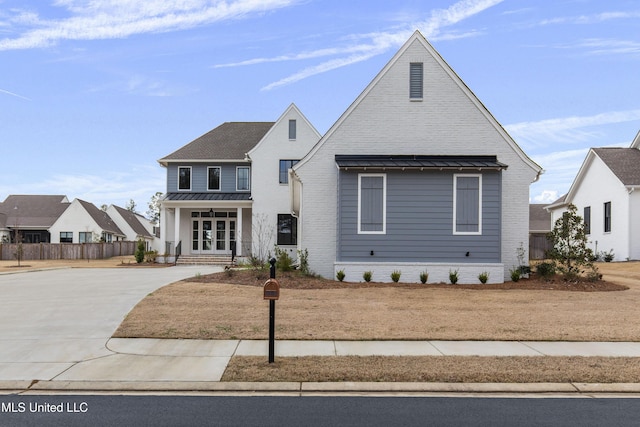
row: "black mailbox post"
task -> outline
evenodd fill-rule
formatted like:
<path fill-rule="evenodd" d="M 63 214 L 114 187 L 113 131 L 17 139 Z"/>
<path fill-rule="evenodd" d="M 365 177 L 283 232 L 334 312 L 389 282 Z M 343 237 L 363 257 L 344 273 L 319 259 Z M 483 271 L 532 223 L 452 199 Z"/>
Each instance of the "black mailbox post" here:
<path fill-rule="evenodd" d="M 269 357 L 268 362 L 273 364 L 275 357 L 274 355 L 275 351 L 275 303 L 279 296 L 280 287 L 278 282 L 275 278 L 276 267 L 275 269 L 276 260 L 273 258 L 269 261 L 271 265 L 270 270 L 270 279 L 266 281 L 263 287 L 264 297 L 265 300 L 269 300 L 270 307 L 269 316 Z"/>

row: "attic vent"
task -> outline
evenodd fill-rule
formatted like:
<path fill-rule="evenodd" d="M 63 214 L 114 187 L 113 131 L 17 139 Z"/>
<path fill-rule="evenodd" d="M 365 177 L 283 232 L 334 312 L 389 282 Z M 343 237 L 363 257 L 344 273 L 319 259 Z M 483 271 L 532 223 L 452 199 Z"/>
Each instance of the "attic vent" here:
<path fill-rule="evenodd" d="M 410 63 L 410 100 L 423 100 L 423 63 Z"/>

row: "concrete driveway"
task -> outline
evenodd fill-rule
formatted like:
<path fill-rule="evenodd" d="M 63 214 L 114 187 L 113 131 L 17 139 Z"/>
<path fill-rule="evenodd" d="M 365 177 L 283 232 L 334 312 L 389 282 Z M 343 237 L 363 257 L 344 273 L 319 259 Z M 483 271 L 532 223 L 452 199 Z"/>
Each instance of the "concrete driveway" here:
<path fill-rule="evenodd" d="M 18 381 L 49 380 L 64 372 L 76 363 L 114 354 L 104 346 L 112 334 L 130 310 L 145 296 L 162 286 L 199 273 L 206 274 L 222 270 L 214 266 L 186 266 L 182 267 L 158 268 L 64 269 L 0 275 L 0 380 Z"/>

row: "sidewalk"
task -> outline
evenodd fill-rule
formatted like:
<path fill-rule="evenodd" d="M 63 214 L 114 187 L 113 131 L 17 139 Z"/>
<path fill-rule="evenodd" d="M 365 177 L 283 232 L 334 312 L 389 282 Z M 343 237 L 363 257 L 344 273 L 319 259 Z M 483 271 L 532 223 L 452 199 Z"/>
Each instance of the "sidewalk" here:
<path fill-rule="evenodd" d="M 264 340 L 223 340 L 110 339 L 102 356 L 70 363 L 62 354 L 59 361 L 38 362 L 0 363 L 0 389 L 7 392 L 84 391 L 179 391 L 318 393 L 331 392 L 463 392 L 496 393 L 640 393 L 640 384 L 580 384 L 574 383 L 552 384 L 545 383 L 523 384 L 401 383 L 306 383 L 292 382 L 270 383 L 227 383 L 219 382 L 232 356 L 268 356 L 268 342 Z M 577 356 L 640 357 L 640 342 L 528 342 L 474 341 L 294 341 L 280 340 L 275 343 L 275 357 L 323 356 Z"/>

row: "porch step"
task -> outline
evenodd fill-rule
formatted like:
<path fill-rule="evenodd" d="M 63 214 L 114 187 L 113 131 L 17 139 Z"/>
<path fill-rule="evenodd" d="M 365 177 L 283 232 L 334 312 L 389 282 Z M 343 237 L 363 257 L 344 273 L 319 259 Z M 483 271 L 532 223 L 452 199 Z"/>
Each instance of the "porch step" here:
<path fill-rule="evenodd" d="M 231 255 L 181 255 L 178 259 L 176 264 L 179 265 L 227 265 L 231 264 Z"/>

